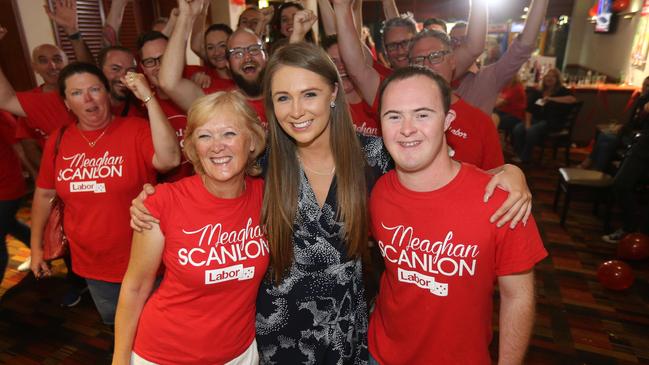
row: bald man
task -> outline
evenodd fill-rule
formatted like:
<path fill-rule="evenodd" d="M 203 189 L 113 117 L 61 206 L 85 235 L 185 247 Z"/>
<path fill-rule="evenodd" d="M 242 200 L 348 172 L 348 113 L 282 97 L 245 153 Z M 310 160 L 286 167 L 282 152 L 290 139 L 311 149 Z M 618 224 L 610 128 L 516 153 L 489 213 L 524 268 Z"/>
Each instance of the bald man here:
<path fill-rule="evenodd" d="M 57 89 L 57 82 L 60 71 L 69 63 L 66 54 L 57 46 L 50 44 L 43 44 L 34 48 L 32 52 L 32 59 L 31 63 L 33 71 L 43 79 L 44 83 L 30 91 L 40 93 L 55 92 Z M 17 121 L 16 138 L 22 145 L 29 164 L 28 168 L 35 178 L 40 164 L 41 154 L 41 149 L 45 142 L 46 132 L 38 128 L 26 118 L 20 117 Z"/>
<path fill-rule="evenodd" d="M 56 91 L 58 76 L 62 68 L 66 66 L 68 62 L 67 56 L 61 49 L 54 45 L 50 44 L 43 44 L 34 48 L 32 55 L 32 68 L 44 81 L 44 83 L 38 87 L 44 92 Z"/>

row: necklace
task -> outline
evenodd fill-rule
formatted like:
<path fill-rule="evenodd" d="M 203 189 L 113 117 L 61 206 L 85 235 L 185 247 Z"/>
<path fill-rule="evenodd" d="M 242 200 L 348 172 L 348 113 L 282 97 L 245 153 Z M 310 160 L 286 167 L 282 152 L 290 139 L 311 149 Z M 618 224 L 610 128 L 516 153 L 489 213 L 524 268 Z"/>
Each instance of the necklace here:
<path fill-rule="evenodd" d="M 80 134 L 84 140 L 88 143 L 89 147 L 93 148 L 96 144 L 106 133 L 110 125 L 109 123 L 109 125 L 105 127 L 103 131 L 94 141 L 90 141 L 83 133 L 81 130 L 82 129 L 77 128 Z"/>
<path fill-rule="evenodd" d="M 299 155 L 297 155 L 297 157 L 299 161 L 305 169 L 317 175 L 324 176 L 329 176 L 334 174 L 335 172 L 335 164 L 334 166 L 331 170 L 330 172 L 321 172 L 308 167 Z"/>

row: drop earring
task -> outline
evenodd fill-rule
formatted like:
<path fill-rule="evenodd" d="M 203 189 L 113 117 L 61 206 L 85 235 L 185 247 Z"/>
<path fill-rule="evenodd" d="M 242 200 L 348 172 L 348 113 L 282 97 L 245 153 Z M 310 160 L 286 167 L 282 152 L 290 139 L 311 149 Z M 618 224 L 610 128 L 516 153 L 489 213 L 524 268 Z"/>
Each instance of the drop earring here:
<path fill-rule="evenodd" d="M 335 101 L 331 101 L 330 106 L 330 108 L 334 108 L 336 107 L 336 103 Z"/>

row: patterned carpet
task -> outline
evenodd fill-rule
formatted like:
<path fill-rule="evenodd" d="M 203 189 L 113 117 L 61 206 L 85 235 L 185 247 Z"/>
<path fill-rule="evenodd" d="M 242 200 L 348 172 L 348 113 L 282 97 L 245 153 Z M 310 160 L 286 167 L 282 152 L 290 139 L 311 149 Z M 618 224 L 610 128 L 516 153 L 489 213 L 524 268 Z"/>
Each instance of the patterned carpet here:
<path fill-rule="evenodd" d="M 636 279 L 631 289 L 619 292 L 603 288 L 596 279 L 597 266 L 604 261 L 615 258 L 615 245 L 605 243 L 599 238 L 603 234 L 601 221 L 592 214 L 591 198 L 587 196 L 576 197 L 571 205 L 565 229 L 559 227 L 559 216 L 551 209 L 558 176 L 557 169 L 559 164 L 546 158 L 543 163 L 534 165 L 525 171 L 534 194 L 534 213 L 551 256 L 538 265 L 536 273 L 538 300 L 535 330 L 525 364 L 562 364 L 571 365 L 602 364 L 606 365 L 649 364 L 649 261 L 627 262 L 632 266 Z M 62 309 L 58 304 L 66 289 L 63 264 L 54 265 L 56 274 L 53 278 L 36 281 L 33 276 L 17 272 L 16 268 L 29 254 L 29 250 L 11 238 L 9 248 L 11 260 L 0 291 L 0 364 L 109 364 L 112 344 L 112 331 L 102 324 L 89 296 L 85 294 L 80 304 L 72 309 Z M 494 316 L 494 337 L 492 352 L 497 351 L 497 307 Z M 24 208 L 19 216 L 28 221 L 28 210 Z M 620 223 L 613 221 L 613 227 Z"/>

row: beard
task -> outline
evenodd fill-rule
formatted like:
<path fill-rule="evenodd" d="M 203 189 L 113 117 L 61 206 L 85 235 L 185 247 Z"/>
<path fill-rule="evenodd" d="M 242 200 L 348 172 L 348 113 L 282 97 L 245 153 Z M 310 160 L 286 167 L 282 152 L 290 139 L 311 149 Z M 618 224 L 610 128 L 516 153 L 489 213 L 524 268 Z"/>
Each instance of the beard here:
<path fill-rule="evenodd" d="M 124 101 L 128 99 L 129 93 L 129 92 L 128 88 L 118 86 L 118 84 L 121 84 L 119 80 L 115 80 L 110 83 L 110 94 L 115 100 L 120 101 Z M 123 89 L 123 91 L 116 91 L 119 89 Z"/>
<path fill-rule="evenodd" d="M 249 97 L 257 97 L 261 95 L 262 91 L 262 81 L 264 74 L 265 68 L 260 71 L 258 75 L 254 81 L 248 81 L 241 75 L 236 72 L 231 72 L 233 80 L 238 87 Z"/>

